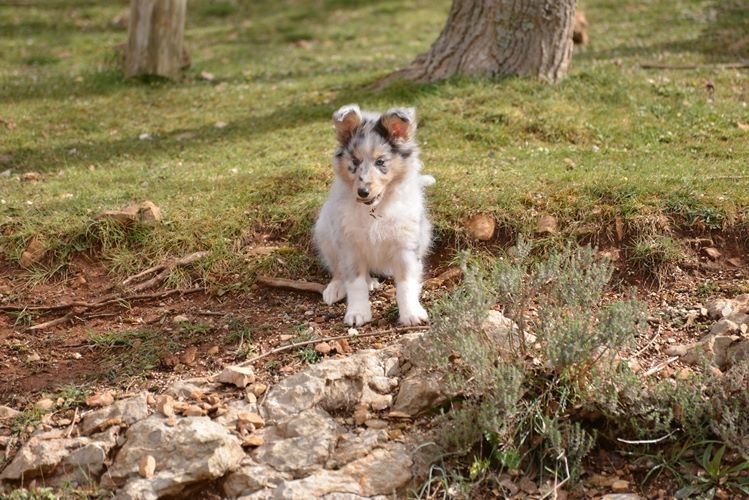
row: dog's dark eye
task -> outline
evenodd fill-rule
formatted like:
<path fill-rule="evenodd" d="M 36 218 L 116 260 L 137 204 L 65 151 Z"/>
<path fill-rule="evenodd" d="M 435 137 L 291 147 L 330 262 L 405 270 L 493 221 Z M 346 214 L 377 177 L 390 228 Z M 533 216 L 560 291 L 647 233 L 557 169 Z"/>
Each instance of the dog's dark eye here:
<path fill-rule="evenodd" d="M 380 158 L 375 161 L 375 166 L 380 167 L 384 166 L 385 163 L 383 159 L 381 158 Z"/>

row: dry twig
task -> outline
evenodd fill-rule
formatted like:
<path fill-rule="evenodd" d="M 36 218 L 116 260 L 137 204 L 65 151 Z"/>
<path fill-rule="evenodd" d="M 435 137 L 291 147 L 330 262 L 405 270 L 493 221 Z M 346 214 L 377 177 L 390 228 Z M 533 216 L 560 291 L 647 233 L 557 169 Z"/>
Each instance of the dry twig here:
<path fill-rule="evenodd" d="M 679 359 L 679 356 L 674 356 L 669 358 L 665 361 L 655 366 L 644 372 L 643 377 L 647 377 L 656 373 L 662 370 L 675 361 Z"/>
<path fill-rule="evenodd" d="M 274 278 L 266 276 L 258 276 L 256 283 L 266 286 L 271 287 L 299 291 L 310 292 L 322 294 L 325 288 L 325 286 L 319 283 L 303 281 L 304 280 L 294 280 L 278 278 Z"/>
<path fill-rule="evenodd" d="M 266 352 L 238 364 L 237 366 L 247 366 L 271 355 L 290 350 L 295 348 L 318 343 L 344 339 L 353 339 L 366 337 L 383 336 L 395 333 L 403 333 L 413 331 L 423 331 L 428 330 L 429 326 L 413 326 L 409 327 L 400 327 L 378 332 L 361 333 L 354 336 L 348 335 L 344 335 L 332 337 L 326 337 L 302 342 L 294 343 L 279 347 Z"/>
<path fill-rule="evenodd" d="M 745 61 L 729 63 L 705 64 L 675 65 L 652 63 L 643 63 L 639 65 L 643 69 L 653 69 L 676 70 L 707 69 L 740 69 L 749 68 L 749 62 Z"/>

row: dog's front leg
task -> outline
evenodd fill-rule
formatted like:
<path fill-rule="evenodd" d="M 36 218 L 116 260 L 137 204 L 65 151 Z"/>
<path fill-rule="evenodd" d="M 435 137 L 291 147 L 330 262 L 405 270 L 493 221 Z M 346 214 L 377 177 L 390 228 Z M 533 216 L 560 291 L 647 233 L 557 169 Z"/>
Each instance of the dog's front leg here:
<path fill-rule="evenodd" d="M 425 309 L 421 305 L 419 299 L 421 291 L 421 283 L 423 268 L 422 262 L 413 251 L 403 250 L 399 256 L 398 263 L 395 270 L 396 292 L 396 298 L 399 310 L 399 322 L 404 325 L 410 326 L 419 324 L 428 321 L 428 315 Z"/>
<path fill-rule="evenodd" d="M 371 321 L 372 317 L 371 308 L 369 301 L 369 284 L 367 278 L 367 274 L 360 274 L 352 280 L 347 280 L 346 285 L 347 307 L 344 322 L 351 326 L 359 326 Z"/>

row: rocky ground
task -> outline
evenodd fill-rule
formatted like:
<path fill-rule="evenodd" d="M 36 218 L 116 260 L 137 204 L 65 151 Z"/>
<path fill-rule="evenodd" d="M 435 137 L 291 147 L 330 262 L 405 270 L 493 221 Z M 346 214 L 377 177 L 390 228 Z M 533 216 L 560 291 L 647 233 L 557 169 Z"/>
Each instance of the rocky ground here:
<path fill-rule="evenodd" d="M 340 325 L 341 308 L 328 309 L 315 295 L 256 288 L 246 294 L 171 296 L 103 316 L 31 334 L 3 316 L 1 369 L 6 380 L 0 412 L 0 442 L 5 460 L 0 479 L 5 487 L 76 484 L 90 493 L 112 491 L 120 498 L 196 497 L 299 498 L 311 495 L 330 498 L 375 497 L 413 493 L 429 473 L 416 450 L 431 422 L 430 411 L 445 397 L 439 382 L 414 369 L 405 345 L 423 332 L 408 334 L 393 329 L 391 285 L 386 283 L 374 296 L 377 323 L 353 333 Z M 644 377 L 686 378 L 701 368 L 704 354 L 714 377 L 749 355 L 749 299 L 746 270 L 741 267 L 729 266 L 718 269 L 672 270 L 667 285 L 641 288 L 638 295 L 648 303 L 650 331 L 626 357 L 632 368 Z M 593 498 L 608 493 L 667 497 L 673 485 L 660 481 L 643 493 L 637 485 L 638 470 L 617 454 L 601 451 L 583 476 L 583 485 L 574 495 Z M 118 371 L 109 383 L 103 375 L 113 368 L 106 360 L 136 361 L 127 356 L 154 339 L 145 336 L 127 344 L 95 345 L 91 332 L 115 331 L 122 334 L 147 325 L 164 337 L 172 335 L 183 343 L 156 343 L 156 365 L 140 376 L 124 376 Z M 108 279 L 89 265 L 84 283 L 73 273 L 68 278 L 74 299 L 98 292 Z M 551 486 L 508 475 L 504 494 L 544 496 Z M 88 375 L 85 405 L 54 389 Z M 234 370 L 247 357 L 299 340 L 312 342 L 303 348 L 276 353 Z M 455 276 L 430 282 L 426 300 L 443 294 Z M 43 285 L 59 294 L 39 297 L 46 303 L 64 298 L 66 292 L 57 285 Z M 238 321 L 255 329 L 241 338 L 232 335 Z M 432 277 L 444 276 L 444 268 L 433 267 Z M 624 278 L 614 295 L 627 293 Z M 324 342 L 335 335 L 347 338 Z"/>

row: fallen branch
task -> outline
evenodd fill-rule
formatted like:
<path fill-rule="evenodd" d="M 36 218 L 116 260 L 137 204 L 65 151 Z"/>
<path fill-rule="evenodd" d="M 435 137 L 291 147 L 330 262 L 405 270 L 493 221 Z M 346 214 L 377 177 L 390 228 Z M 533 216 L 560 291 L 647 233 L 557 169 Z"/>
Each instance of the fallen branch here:
<path fill-rule="evenodd" d="M 294 280 L 277 278 L 273 278 L 266 276 L 258 276 L 256 283 L 270 287 L 278 288 L 322 294 L 325 288 L 325 286 L 319 283 L 303 281 L 304 280 Z"/>
<path fill-rule="evenodd" d="M 643 63 L 639 65 L 643 69 L 654 69 L 677 70 L 706 69 L 740 69 L 749 68 L 749 62 L 744 61 L 740 62 L 728 63 L 704 64 L 675 65 L 652 63 Z"/>
<path fill-rule="evenodd" d="M 459 278 L 462 274 L 462 270 L 458 267 L 451 267 L 437 276 L 426 280 L 425 279 L 424 286 L 425 289 L 429 289 L 438 288 L 455 280 Z"/>
<path fill-rule="evenodd" d="M 679 359 L 679 356 L 675 356 L 670 358 L 656 366 L 651 368 L 645 372 L 642 376 L 647 377 L 656 373 L 662 370 L 675 361 Z"/>
<path fill-rule="evenodd" d="M 238 364 L 237 366 L 247 366 L 271 355 L 301 347 L 308 345 L 337 340 L 346 339 L 353 339 L 366 337 L 383 336 L 395 333 L 403 333 L 411 331 L 425 331 L 430 328 L 427 326 L 412 326 L 410 327 L 400 327 L 394 328 L 384 331 L 376 332 L 362 333 L 355 335 L 344 335 L 332 337 L 326 337 L 302 342 L 294 343 L 279 347 L 271 350 Z"/>
<path fill-rule="evenodd" d="M 137 292 L 152 288 L 159 285 L 164 282 L 169 275 L 175 268 L 189 265 L 203 258 L 210 253 L 206 251 L 200 251 L 172 261 L 168 263 L 152 267 L 126 279 L 120 285 L 126 286 L 150 274 L 157 273 L 154 277 L 139 284 L 132 287 L 130 292 Z"/>
<path fill-rule="evenodd" d="M 654 335 L 650 341 L 646 345 L 631 356 L 626 360 L 632 360 L 637 358 L 643 353 L 647 350 L 656 342 L 660 335 L 661 329 L 661 325 L 659 324 L 657 329 Z"/>
<path fill-rule="evenodd" d="M 83 302 L 78 302 L 63 304 L 52 306 L 42 306 L 11 309 L 9 310 L 31 311 L 35 310 L 40 311 L 53 311 L 68 308 L 75 308 L 62 317 L 43 323 L 29 327 L 29 331 L 34 331 L 52 327 L 65 323 L 77 315 L 81 315 L 86 320 L 85 313 L 93 309 L 99 309 L 111 305 L 118 305 L 121 307 L 128 307 L 131 302 L 135 301 L 158 298 L 163 298 L 171 295 L 178 294 L 182 295 L 206 290 L 202 286 L 189 289 L 174 289 L 156 293 L 124 296 L 119 296 L 112 298 L 106 297 L 98 301 L 89 303 Z"/>
<path fill-rule="evenodd" d="M 658 443 L 667 439 L 677 432 L 679 430 L 677 429 L 659 438 L 654 439 L 642 440 L 628 440 L 620 438 L 617 438 L 617 441 L 628 444 L 654 444 Z"/>
<path fill-rule="evenodd" d="M 45 329 L 53 327 L 62 324 L 66 323 L 75 317 L 76 313 L 76 310 L 71 310 L 66 314 L 62 317 L 61 317 L 36 325 L 31 326 L 27 329 L 30 331 L 36 331 Z"/>

